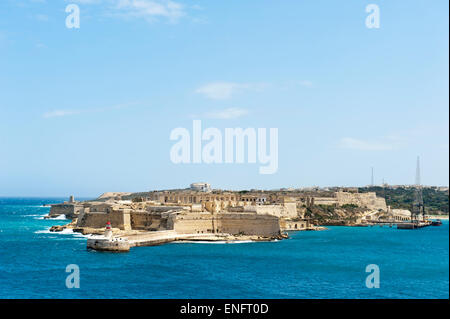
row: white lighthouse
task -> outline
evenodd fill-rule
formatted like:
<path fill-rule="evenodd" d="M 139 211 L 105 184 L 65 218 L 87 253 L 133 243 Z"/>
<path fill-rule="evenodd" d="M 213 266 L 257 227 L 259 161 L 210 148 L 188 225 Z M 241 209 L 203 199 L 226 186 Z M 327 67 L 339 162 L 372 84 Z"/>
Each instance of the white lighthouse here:
<path fill-rule="evenodd" d="M 87 248 L 101 251 L 122 252 L 129 251 L 131 246 L 127 239 L 119 238 L 113 238 L 113 234 L 110 221 L 107 221 L 105 229 L 104 236 L 93 236 L 87 240 Z"/>
<path fill-rule="evenodd" d="M 112 231 L 111 227 L 111 223 L 108 221 L 106 225 L 104 236 L 109 239 L 111 239 L 113 234 Z"/>

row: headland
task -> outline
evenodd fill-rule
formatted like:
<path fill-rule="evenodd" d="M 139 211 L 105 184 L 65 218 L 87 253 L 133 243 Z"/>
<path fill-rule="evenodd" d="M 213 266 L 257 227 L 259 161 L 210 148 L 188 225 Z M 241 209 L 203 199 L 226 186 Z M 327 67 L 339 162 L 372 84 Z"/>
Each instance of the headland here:
<path fill-rule="evenodd" d="M 52 205 L 48 218 L 52 218 L 63 215 L 72 220 L 69 224 L 61 226 L 53 226 L 50 230 L 55 232 L 68 229 L 90 236 L 88 240 L 88 248 L 113 251 L 126 251 L 135 246 L 151 246 L 176 241 L 217 241 L 224 242 L 247 241 L 270 241 L 288 238 L 288 231 L 304 231 L 323 230 L 325 225 L 364 226 L 390 224 L 403 224 L 397 228 L 407 228 L 406 224 L 414 222 L 410 210 L 392 208 L 386 204 L 386 200 L 373 192 L 360 192 L 355 188 L 344 188 L 321 190 L 288 190 L 262 191 L 258 190 L 242 191 L 212 190 L 208 183 L 194 183 L 185 189 L 165 190 L 135 193 L 123 193 L 115 192 L 105 193 L 96 199 L 87 201 L 76 201 L 72 195 L 67 202 Z M 423 219 L 424 225 L 428 225 L 427 221 Z"/>

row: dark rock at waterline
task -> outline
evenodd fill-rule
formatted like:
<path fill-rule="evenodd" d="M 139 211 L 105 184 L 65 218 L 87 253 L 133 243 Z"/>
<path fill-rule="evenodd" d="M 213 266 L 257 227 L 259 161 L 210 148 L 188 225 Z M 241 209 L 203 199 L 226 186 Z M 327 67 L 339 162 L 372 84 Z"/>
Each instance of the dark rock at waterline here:
<path fill-rule="evenodd" d="M 67 227 L 63 226 L 55 225 L 57 226 L 52 226 L 49 231 L 52 232 L 58 232 L 62 231 Z"/>

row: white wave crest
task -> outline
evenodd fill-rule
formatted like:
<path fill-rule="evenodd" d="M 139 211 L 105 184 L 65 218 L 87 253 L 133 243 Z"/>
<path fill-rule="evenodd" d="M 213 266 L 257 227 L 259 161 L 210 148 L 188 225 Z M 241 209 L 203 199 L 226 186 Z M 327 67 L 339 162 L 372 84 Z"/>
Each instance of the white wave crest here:
<path fill-rule="evenodd" d="M 74 232 L 72 228 L 67 228 L 61 231 L 55 232 L 50 231 L 50 227 L 44 230 L 40 230 L 33 232 L 36 234 L 43 234 L 62 235 L 71 235 L 75 238 L 73 239 L 80 239 L 89 238 L 93 235 L 90 234 L 86 235 L 80 234 L 82 233 Z"/>
<path fill-rule="evenodd" d="M 237 241 L 239 240 L 233 241 L 196 241 L 190 240 L 192 241 L 187 240 L 185 241 L 178 241 L 174 243 L 185 243 L 204 244 L 236 244 L 249 243 L 253 243 L 254 241 L 249 240 Z"/>
<path fill-rule="evenodd" d="M 58 220 L 64 220 L 69 219 L 65 216 L 67 215 L 62 214 L 56 217 L 52 218 L 49 219 Z"/>

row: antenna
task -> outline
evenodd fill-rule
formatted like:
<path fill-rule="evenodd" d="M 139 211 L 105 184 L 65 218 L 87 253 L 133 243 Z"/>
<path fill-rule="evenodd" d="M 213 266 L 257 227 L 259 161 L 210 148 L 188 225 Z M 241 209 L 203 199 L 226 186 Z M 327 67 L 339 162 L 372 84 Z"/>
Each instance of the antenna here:
<path fill-rule="evenodd" d="M 420 186 L 421 185 L 420 168 L 420 158 L 418 155 L 417 159 L 416 174 L 415 184 L 416 186 Z"/>
<path fill-rule="evenodd" d="M 371 186 L 374 186 L 374 169 L 375 168 L 371 167 Z"/>
<path fill-rule="evenodd" d="M 418 155 L 417 160 L 416 173 L 414 201 L 413 205 L 412 214 L 413 219 L 416 218 L 418 219 L 421 214 L 424 220 L 425 214 L 426 214 L 423 199 L 423 194 L 421 185 L 420 170 L 420 159 Z"/>

